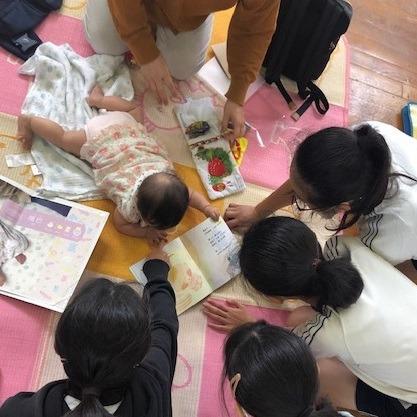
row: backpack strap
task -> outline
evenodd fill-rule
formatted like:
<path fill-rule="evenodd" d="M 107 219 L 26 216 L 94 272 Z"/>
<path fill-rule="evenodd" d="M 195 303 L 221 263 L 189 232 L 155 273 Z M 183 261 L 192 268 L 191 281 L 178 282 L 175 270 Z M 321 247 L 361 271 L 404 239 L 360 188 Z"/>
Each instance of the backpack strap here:
<path fill-rule="evenodd" d="M 277 77 L 274 82 L 274 83 L 287 103 L 289 108 L 292 110 L 294 110 L 296 109 L 296 105 L 292 99 L 288 92 L 284 86 L 280 78 L 281 77 Z"/>
<path fill-rule="evenodd" d="M 305 89 L 308 93 L 307 97 L 303 104 L 292 114 L 292 118 L 297 121 L 311 105 L 314 101 L 317 111 L 323 115 L 329 110 L 329 103 L 325 95 L 320 88 L 316 86 L 311 80 L 307 85 Z"/>

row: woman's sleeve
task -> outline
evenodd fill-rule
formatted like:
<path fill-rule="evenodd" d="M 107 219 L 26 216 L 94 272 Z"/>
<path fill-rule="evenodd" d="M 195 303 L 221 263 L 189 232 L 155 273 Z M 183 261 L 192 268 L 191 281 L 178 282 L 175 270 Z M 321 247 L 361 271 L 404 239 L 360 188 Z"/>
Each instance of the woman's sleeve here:
<path fill-rule="evenodd" d="M 169 270 L 169 265 L 160 260 L 150 260 L 145 263 L 143 267 L 143 271 L 148 281 L 144 291 L 144 296 L 149 298 L 149 304 L 151 324 L 151 347 L 143 362 L 145 364 L 150 366 L 158 371 L 162 376 L 166 376 L 172 382 L 176 365 L 177 349 L 178 319 L 175 306 L 175 294 L 170 284 L 167 279 Z"/>
<path fill-rule="evenodd" d="M 160 53 L 156 45 L 143 0 L 108 0 L 109 8 L 116 28 L 121 38 L 126 44 L 138 63 L 143 65 L 156 59 Z"/>
<path fill-rule="evenodd" d="M 248 87 L 256 78 L 275 30 L 280 2 L 280 0 L 240 0 L 237 5 L 230 24 L 227 45 L 227 54 L 229 70 L 231 77 L 231 85 L 225 97 L 238 104 L 243 105 Z"/>

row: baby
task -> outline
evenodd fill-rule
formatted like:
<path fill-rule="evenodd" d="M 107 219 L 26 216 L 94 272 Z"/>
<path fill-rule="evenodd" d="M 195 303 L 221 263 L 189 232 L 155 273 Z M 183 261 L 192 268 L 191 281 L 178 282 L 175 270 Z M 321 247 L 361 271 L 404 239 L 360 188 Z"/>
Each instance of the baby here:
<path fill-rule="evenodd" d="M 84 130 L 64 131 L 62 127 L 53 121 L 33 116 L 21 115 L 18 120 L 18 138 L 26 149 L 30 149 L 33 134 L 38 135 L 53 144 L 91 163 L 96 183 L 115 204 L 114 221 L 116 227 L 120 232 L 131 236 L 145 238 L 151 243 L 158 244 L 166 240 L 167 235 L 166 230 L 175 226 L 181 221 L 188 206 L 196 208 L 212 219 L 217 220 L 220 214 L 218 209 L 213 206 L 200 194 L 188 188 L 176 174 L 165 149 L 147 134 L 143 126 L 138 122 L 140 115 L 135 103 L 116 97 L 105 96 L 97 85 L 92 91 L 87 100 L 90 106 L 109 111 L 88 121 Z"/>

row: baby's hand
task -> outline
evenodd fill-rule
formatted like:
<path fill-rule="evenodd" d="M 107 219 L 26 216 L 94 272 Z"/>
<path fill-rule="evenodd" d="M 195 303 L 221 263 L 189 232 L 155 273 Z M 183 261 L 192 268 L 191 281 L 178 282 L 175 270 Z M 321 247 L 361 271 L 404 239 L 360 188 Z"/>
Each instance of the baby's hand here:
<path fill-rule="evenodd" d="M 151 245 L 155 246 L 159 246 L 162 243 L 167 242 L 167 234 L 165 231 L 159 230 L 156 229 L 151 227 L 147 227 L 145 237 Z"/>
<path fill-rule="evenodd" d="M 89 106 L 92 107 L 101 108 L 102 106 L 102 100 L 104 96 L 104 94 L 100 86 L 98 84 L 94 86 L 86 100 Z"/>
<path fill-rule="evenodd" d="M 208 217 L 216 221 L 219 219 L 220 215 L 220 210 L 216 207 L 212 205 L 207 205 L 204 209 L 204 214 Z"/>

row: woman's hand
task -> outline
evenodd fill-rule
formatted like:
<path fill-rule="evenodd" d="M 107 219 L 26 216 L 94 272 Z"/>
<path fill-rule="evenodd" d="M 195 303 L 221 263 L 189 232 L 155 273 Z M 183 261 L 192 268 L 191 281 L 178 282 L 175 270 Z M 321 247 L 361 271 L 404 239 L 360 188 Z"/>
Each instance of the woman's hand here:
<path fill-rule="evenodd" d="M 173 96 L 177 97 L 181 95 L 175 85 L 166 63 L 161 54 L 155 60 L 149 63 L 142 65 L 141 68 L 142 73 L 149 87 L 157 97 L 160 104 L 167 105 L 169 98 Z"/>
<path fill-rule="evenodd" d="M 212 299 L 208 299 L 203 305 L 203 312 L 209 318 L 208 326 L 216 330 L 224 332 L 229 332 L 235 328 L 246 323 L 254 322 L 257 320 L 250 315 L 244 306 L 236 301 L 232 300 L 226 300 L 226 304 L 215 301 Z"/>
<path fill-rule="evenodd" d="M 239 233 L 245 233 L 250 226 L 260 220 L 257 212 L 255 206 L 240 205 L 231 203 L 226 210 L 224 217 L 225 220 L 230 229 L 234 230 Z"/>
<path fill-rule="evenodd" d="M 232 144 L 236 138 L 244 136 L 245 132 L 245 119 L 243 106 L 238 105 L 232 101 L 228 100 L 225 105 L 224 108 L 222 126 L 222 132 L 230 132 L 224 135 Z"/>

